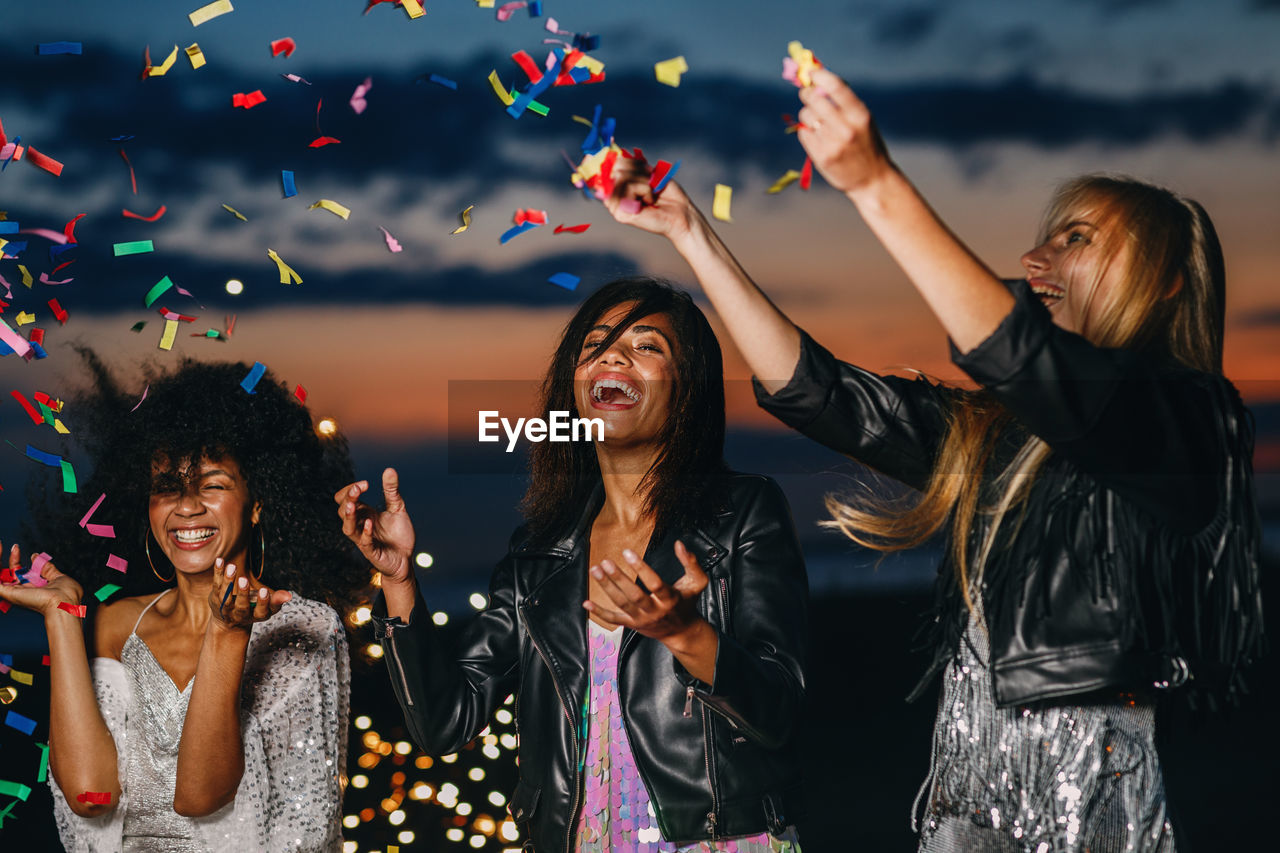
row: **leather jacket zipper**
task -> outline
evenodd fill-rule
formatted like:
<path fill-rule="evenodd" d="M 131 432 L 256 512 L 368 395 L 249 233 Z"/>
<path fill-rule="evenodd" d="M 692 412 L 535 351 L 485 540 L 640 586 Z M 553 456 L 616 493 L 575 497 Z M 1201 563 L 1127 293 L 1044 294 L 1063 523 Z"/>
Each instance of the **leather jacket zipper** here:
<path fill-rule="evenodd" d="M 547 667 L 558 697 L 562 704 L 570 724 L 571 741 L 573 745 L 573 758 L 571 763 L 573 776 L 572 785 L 574 793 L 566 829 L 564 850 L 568 853 L 572 847 L 572 835 L 577 822 L 577 815 L 581 790 L 579 759 L 581 749 L 578 742 L 577 726 L 554 669 L 548 657 L 538 642 L 526 618 L 526 628 L 529 634 L 531 643 Z"/>
<path fill-rule="evenodd" d="M 394 672 L 399 684 L 407 707 L 414 707 L 414 702 L 408 686 L 404 668 L 396 649 L 395 629 L 399 626 L 388 626 L 384 635 L 387 642 L 385 646 L 388 653 L 388 659 L 393 665 Z"/>
<path fill-rule="evenodd" d="M 717 826 L 718 798 L 714 778 L 710 724 L 705 703 L 701 709 L 704 738 L 704 755 L 707 779 L 712 800 L 712 809 L 707 815 L 707 822 L 706 827 L 712 841 L 718 840 Z"/>

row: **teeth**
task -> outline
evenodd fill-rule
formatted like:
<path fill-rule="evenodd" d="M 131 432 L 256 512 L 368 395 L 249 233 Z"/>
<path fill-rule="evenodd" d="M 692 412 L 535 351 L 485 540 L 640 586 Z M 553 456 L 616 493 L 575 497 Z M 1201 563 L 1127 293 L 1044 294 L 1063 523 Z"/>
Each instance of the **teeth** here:
<path fill-rule="evenodd" d="M 194 543 L 203 541 L 212 537 L 215 533 L 214 529 L 208 528 L 200 529 L 185 529 L 175 530 L 174 534 L 178 541 L 186 543 Z"/>
<path fill-rule="evenodd" d="M 605 378 L 596 381 L 592 389 L 592 397 L 598 401 L 603 399 L 604 389 L 613 388 L 621 391 L 634 402 L 639 402 L 640 396 L 639 391 L 627 383 L 617 379 Z"/>

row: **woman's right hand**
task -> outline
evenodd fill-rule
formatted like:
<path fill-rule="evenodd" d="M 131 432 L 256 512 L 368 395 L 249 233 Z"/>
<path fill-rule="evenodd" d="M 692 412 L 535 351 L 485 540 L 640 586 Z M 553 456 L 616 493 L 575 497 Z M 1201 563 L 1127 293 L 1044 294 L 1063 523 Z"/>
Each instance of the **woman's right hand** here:
<path fill-rule="evenodd" d="M 615 220 L 668 238 L 673 242 L 677 242 L 705 221 L 696 207 L 675 181 L 670 181 L 655 199 L 649 182 L 651 169 L 640 160 L 620 158 L 614 170 L 615 189 L 612 195 L 604 200 L 604 204 Z"/>
<path fill-rule="evenodd" d="M 0 584 L 0 600 L 4 600 L 39 613 L 46 617 L 58 610 L 61 603 L 76 607 L 82 603 L 83 588 L 76 580 L 58 570 L 52 561 L 47 561 L 42 568 L 40 574 L 47 583 L 42 586 L 14 582 Z M 8 569 L 16 574 L 21 567 L 20 547 L 15 543 L 10 550 Z M 0 542 L 0 553 L 4 548 Z"/>
<path fill-rule="evenodd" d="M 399 491 L 398 474 L 393 468 L 386 468 L 381 476 L 385 507 L 382 511 L 375 510 L 359 500 L 369 487 L 368 481 L 361 481 L 348 485 L 335 494 L 344 534 L 353 541 L 377 571 L 383 575 L 384 582 L 401 583 L 413 581 L 413 574 L 410 557 L 416 540 L 414 529 Z"/>
<path fill-rule="evenodd" d="M 844 193 L 854 192 L 894 169 L 886 147 L 875 125 L 870 111 L 843 80 L 827 69 L 817 69 L 812 74 L 813 86 L 800 89 L 800 99 L 805 104 L 798 114 L 800 125 L 797 137 L 814 165 L 832 187 Z"/>

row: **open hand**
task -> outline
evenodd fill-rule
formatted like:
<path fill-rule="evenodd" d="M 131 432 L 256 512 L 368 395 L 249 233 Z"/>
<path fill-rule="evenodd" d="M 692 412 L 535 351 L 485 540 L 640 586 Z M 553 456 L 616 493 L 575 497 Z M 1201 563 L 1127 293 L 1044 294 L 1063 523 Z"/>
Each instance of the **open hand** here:
<path fill-rule="evenodd" d="M 386 468 L 381 476 L 385 509 L 378 511 L 359 500 L 369 487 L 368 480 L 349 484 L 335 494 L 344 534 L 355 543 L 361 552 L 385 579 L 394 582 L 412 581 L 413 576 L 410 559 L 415 542 L 415 532 L 399 490 L 398 475 L 394 468 Z"/>
<path fill-rule="evenodd" d="M 289 591 L 273 590 L 257 582 L 248 571 L 217 558 L 215 562 L 213 584 L 209 598 L 209 602 L 214 618 L 226 628 L 249 630 L 254 623 L 265 621 L 275 614 L 293 596 Z"/>
<path fill-rule="evenodd" d="M 677 541 L 674 552 L 686 571 L 673 585 L 668 585 L 637 555 L 629 549 L 623 552 L 624 559 L 637 574 L 635 582 L 627 577 L 617 565 L 606 559 L 589 571 L 615 606 L 607 609 L 591 601 L 584 602 L 584 608 L 607 622 L 628 627 L 645 636 L 666 643 L 689 631 L 703 621 L 696 611 L 695 604 L 698 596 L 707 586 L 709 579 L 698 563 L 681 542 Z M 645 592 L 636 581 L 649 590 Z"/>
<path fill-rule="evenodd" d="M 80 605 L 83 595 L 83 588 L 77 581 L 57 569 L 52 561 L 47 561 L 39 574 L 47 583 L 41 586 L 28 583 L 11 582 L 0 584 L 0 599 L 48 616 L 59 609 L 58 604 Z M 9 550 L 8 571 L 16 574 L 21 568 L 21 553 L 18 544 L 13 544 Z M 0 554 L 4 551 L 0 542 Z"/>

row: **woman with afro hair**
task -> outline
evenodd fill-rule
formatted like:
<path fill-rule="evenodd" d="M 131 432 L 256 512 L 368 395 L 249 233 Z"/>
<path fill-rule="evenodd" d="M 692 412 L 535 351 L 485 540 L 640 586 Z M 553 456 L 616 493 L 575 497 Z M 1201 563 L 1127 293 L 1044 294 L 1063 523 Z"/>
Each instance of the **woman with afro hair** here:
<path fill-rule="evenodd" d="M 50 648 L 51 692 L 49 763 L 58 829 L 68 851 L 341 850 L 341 788 L 349 697 L 349 663 L 345 633 L 335 607 L 347 607 L 369 576 L 330 519 L 329 496 L 352 472 L 343 440 L 317 436 L 306 408 L 267 372 L 254 386 L 249 364 L 184 361 L 174 370 L 145 369 L 145 388 L 126 391 L 93 352 L 81 350 L 92 380 L 88 391 L 68 406 L 94 467 L 74 503 L 37 494 L 30 540 L 55 557 L 37 556 L 27 582 L 0 584 L 0 598 L 43 614 Z M 83 619 L 85 592 L 109 582 L 125 586 L 123 594 Z M 22 554 L 12 545 L 6 577 L 15 578 Z M 91 523 L 112 525 L 114 537 L 89 535 Z M 109 554 L 128 561 L 125 575 L 107 566 Z"/>

